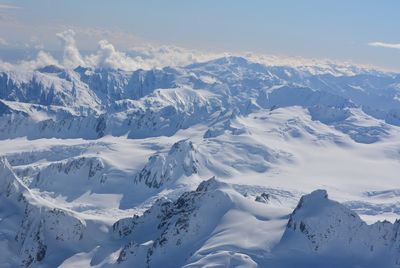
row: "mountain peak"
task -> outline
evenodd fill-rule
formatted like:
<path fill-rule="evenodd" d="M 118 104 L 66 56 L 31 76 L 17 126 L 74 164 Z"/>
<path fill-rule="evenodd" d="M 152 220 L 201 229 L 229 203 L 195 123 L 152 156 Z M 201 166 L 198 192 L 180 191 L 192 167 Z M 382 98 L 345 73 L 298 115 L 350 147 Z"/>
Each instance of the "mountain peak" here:
<path fill-rule="evenodd" d="M 154 205 L 141 216 L 123 219 L 114 224 L 113 229 L 119 238 L 124 238 L 126 244 L 120 252 L 118 262 L 129 266 L 142 267 L 146 262 L 149 267 L 177 267 L 178 263 L 182 264 L 191 254 L 196 248 L 196 241 L 211 233 L 219 220 L 233 204 L 228 195 L 221 191 L 221 186 L 224 185 L 214 178 L 202 182 L 195 191 L 185 192 L 174 202 L 162 200 L 157 201 Z M 167 256 L 178 254 L 173 261 Z"/>
<path fill-rule="evenodd" d="M 135 183 L 144 182 L 149 187 L 154 188 L 158 188 L 168 181 L 174 181 L 178 179 L 182 176 L 189 176 L 198 173 L 199 160 L 197 156 L 198 152 L 193 144 L 190 140 L 186 139 L 177 142 L 171 147 L 167 154 L 161 152 L 150 157 L 147 163 L 139 173 L 134 178 Z"/>
<path fill-rule="evenodd" d="M 277 250 L 290 249 L 310 259 L 310 261 L 315 261 L 334 252 L 338 259 L 334 260 L 340 263 L 347 263 L 355 261 L 357 263 L 364 259 L 366 254 L 373 261 L 381 260 L 390 251 L 393 256 L 399 255 L 399 249 L 393 246 L 399 244 L 399 228 L 394 224 L 387 222 L 378 222 L 372 225 L 368 225 L 355 213 L 343 205 L 335 201 L 328 199 L 326 190 L 316 190 L 310 194 L 303 196 L 296 208 L 290 216 L 287 226 Z M 389 260 L 396 262 L 400 260 Z"/>
<path fill-rule="evenodd" d="M 55 65 L 49 65 L 38 69 L 37 70 L 42 73 L 61 73 L 65 71 L 65 69 L 59 66 Z"/>
<path fill-rule="evenodd" d="M 214 176 L 207 180 L 201 182 L 198 187 L 197 186 L 196 192 L 205 192 L 209 191 L 216 190 L 222 187 L 227 187 L 227 184 L 220 181 L 215 178 L 217 177 Z"/>

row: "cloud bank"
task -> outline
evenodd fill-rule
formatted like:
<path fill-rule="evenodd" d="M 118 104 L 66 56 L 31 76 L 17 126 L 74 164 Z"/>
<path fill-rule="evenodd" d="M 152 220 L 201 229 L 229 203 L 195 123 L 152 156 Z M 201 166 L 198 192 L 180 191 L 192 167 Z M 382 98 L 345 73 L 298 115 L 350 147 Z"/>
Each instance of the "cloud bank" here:
<path fill-rule="evenodd" d="M 369 46 L 378 47 L 387 48 L 396 49 L 400 49 L 400 43 L 392 43 L 376 42 L 372 42 L 368 44 Z"/>
<path fill-rule="evenodd" d="M 41 50 L 34 60 L 24 61 L 14 64 L 0 61 L 0 70 L 33 70 L 50 65 L 53 65 L 67 69 L 73 69 L 79 66 L 92 68 L 119 69 L 126 71 L 131 71 L 139 69 L 145 69 L 160 68 L 168 66 L 175 67 L 183 66 L 198 62 L 203 62 L 227 56 L 240 56 L 248 59 L 253 62 L 263 64 L 269 66 L 290 66 L 312 73 L 330 73 L 334 75 L 352 75 L 364 71 L 373 70 L 374 68 L 370 66 L 366 66 L 356 65 L 352 63 L 327 60 L 306 59 L 299 57 L 281 57 L 248 53 L 212 53 L 195 50 L 186 49 L 174 46 L 161 46 L 157 47 L 149 45 L 138 47 L 133 47 L 125 52 L 119 51 L 115 46 L 105 39 L 98 42 L 97 50 L 90 54 L 83 56 L 78 49 L 75 38 L 75 32 L 72 30 L 67 30 L 56 34 L 63 46 L 63 55 L 62 59 L 58 60 L 48 53 Z"/>
<path fill-rule="evenodd" d="M 72 30 L 67 30 L 56 34 L 63 47 L 63 55 L 62 60 L 58 61 L 48 53 L 40 51 L 36 59 L 29 61 L 22 61 L 17 64 L 12 64 L 0 61 L 0 69 L 4 70 L 17 69 L 35 69 L 50 65 L 54 65 L 68 69 L 73 69 L 79 66 L 95 68 L 118 69 L 129 71 L 140 69 L 144 69 L 161 68 L 167 66 L 181 66 L 197 62 L 209 60 L 220 57 L 226 54 L 205 53 L 194 50 L 189 50 L 172 46 L 152 47 L 154 46 L 135 47 L 126 52 L 118 51 L 113 44 L 106 40 L 99 41 L 97 49 L 94 53 L 84 56 L 80 52 L 77 46 L 75 38 L 76 33 Z"/>

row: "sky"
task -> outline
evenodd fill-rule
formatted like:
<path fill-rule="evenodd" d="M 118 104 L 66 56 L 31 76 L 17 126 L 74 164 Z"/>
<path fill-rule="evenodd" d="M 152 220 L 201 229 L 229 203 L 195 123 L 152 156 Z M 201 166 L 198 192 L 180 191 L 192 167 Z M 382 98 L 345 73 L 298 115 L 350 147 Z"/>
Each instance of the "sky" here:
<path fill-rule="evenodd" d="M 170 45 L 213 52 L 249 52 L 265 54 L 330 59 L 372 65 L 390 70 L 400 71 L 400 1 L 396 0 L 377 1 L 373 0 L 309 0 L 305 1 L 291 0 L 200 0 L 37 0 L 0 0 L 0 49 L 8 51 L 14 50 L 45 49 L 51 51 L 57 51 L 63 48 L 57 33 L 72 29 L 75 33 L 76 43 L 80 50 L 94 50 L 98 45 L 99 40 L 106 39 L 119 49 L 126 50 L 136 46 L 151 45 L 155 46 Z M 0 58 L 10 56 L 3 53 Z"/>

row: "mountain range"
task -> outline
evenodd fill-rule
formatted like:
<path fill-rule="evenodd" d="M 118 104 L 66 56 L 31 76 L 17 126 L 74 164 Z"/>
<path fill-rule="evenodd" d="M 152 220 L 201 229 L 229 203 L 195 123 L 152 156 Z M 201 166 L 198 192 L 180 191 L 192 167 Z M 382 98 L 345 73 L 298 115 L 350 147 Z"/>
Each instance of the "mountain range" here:
<path fill-rule="evenodd" d="M 400 267 L 399 215 L 400 211 L 400 184 L 397 177 L 400 161 L 400 74 L 350 66 L 332 65 L 327 70 L 318 66 L 299 67 L 261 64 L 244 57 L 228 56 L 187 65 L 129 71 L 113 68 L 76 67 L 72 69 L 54 65 L 31 69 L 0 70 L 0 263 L 5 267 L 301 267 Z"/>

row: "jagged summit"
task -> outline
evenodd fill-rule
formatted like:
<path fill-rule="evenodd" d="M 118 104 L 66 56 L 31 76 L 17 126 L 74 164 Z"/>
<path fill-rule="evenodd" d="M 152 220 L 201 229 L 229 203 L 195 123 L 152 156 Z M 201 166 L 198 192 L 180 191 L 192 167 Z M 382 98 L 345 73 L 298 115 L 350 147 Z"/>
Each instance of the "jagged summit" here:
<path fill-rule="evenodd" d="M 55 65 L 47 65 L 49 66 L 42 67 L 38 69 L 37 70 L 42 73 L 48 73 L 57 74 L 62 72 L 66 70 L 65 69 L 59 66 Z"/>
<path fill-rule="evenodd" d="M 216 178 L 212 178 L 202 182 L 195 191 L 187 192 L 181 195 L 175 202 L 167 201 L 160 199 L 148 210 L 140 217 L 136 216 L 118 221 L 113 226 L 113 230 L 117 237 L 123 238 L 121 242 L 126 243 L 120 252 L 117 262 L 126 267 L 131 266 L 146 267 L 144 266 L 155 267 L 161 265 L 164 267 L 176 267 L 176 265 L 182 265 L 198 246 L 198 242 L 206 239 L 218 223 L 221 217 L 234 205 L 230 197 L 224 191 L 228 185 L 220 182 Z M 175 256 L 175 259 L 171 259 L 170 256 Z"/>
<path fill-rule="evenodd" d="M 171 147 L 167 154 L 157 154 L 150 157 L 147 164 L 143 168 L 134 178 L 135 183 L 143 183 L 149 187 L 154 188 L 159 188 L 164 184 L 175 180 L 183 176 L 190 176 L 198 173 L 199 163 L 198 156 L 198 152 L 193 144 L 188 138 L 177 142 Z"/>
<path fill-rule="evenodd" d="M 296 208 L 290 216 L 285 232 L 278 247 L 278 251 L 286 251 L 290 249 L 296 253 L 305 256 L 306 263 L 312 265 L 319 262 L 325 257 L 336 256 L 334 261 L 335 265 L 343 264 L 348 265 L 357 263 L 371 267 L 378 264 L 388 267 L 398 267 L 400 259 L 398 257 L 400 252 L 398 246 L 400 243 L 399 236 L 400 226 L 398 220 L 394 223 L 387 222 L 377 222 L 371 225 L 366 224 L 357 214 L 339 203 L 328 199 L 326 190 L 317 190 L 301 198 Z"/>
<path fill-rule="evenodd" d="M 2 178 L 7 177 L 8 177 L 13 174 L 11 166 L 8 161 L 6 157 L 4 156 L 0 156 L 0 168 L 1 176 Z"/>
<path fill-rule="evenodd" d="M 20 180 L 15 174 L 13 170 L 6 157 L 2 156 L 0 158 L 0 186 L 1 190 L 0 193 L 0 197 L 4 197 L 16 199 L 21 197 L 25 192 L 29 192 L 27 193 L 30 194 L 28 189 L 27 188 Z"/>
<path fill-rule="evenodd" d="M 123 245 L 116 262 L 123 267 L 135 266 L 154 267 L 162 263 L 164 267 L 172 267 L 178 264 L 187 267 L 200 267 L 200 264 L 212 263 L 214 254 L 208 255 L 212 249 L 220 254 L 219 261 L 227 265 L 234 259 L 246 267 L 253 267 L 257 263 L 262 266 L 287 265 L 298 263 L 306 266 L 325 265 L 331 266 L 364 265 L 371 267 L 380 263 L 388 267 L 395 267 L 398 263 L 399 223 L 379 222 L 368 226 L 358 215 L 339 203 L 329 199 L 326 190 L 317 190 L 302 197 L 294 211 L 290 215 L 289 220 L 279 213 L 267 219 L 254 215 L 251 209 L 244 213 L 243 208 L 256 207 L 260 206 L 271 214 L 274 204 L 265 204 L 257 205 L 258 202 L 244 197 L 227 184 L 213 178 L 200 183 L 196 190 L 182 194 L 176 201 L 161 199 L 142 215 L 120 220 L 113 225 L 114 235 Z M 239 221 L 248 221 L 255 216 L 254 227 L 264 222 L 266 229 L 270 228 L 278 223 L 286 226 L 282 239 L 278 240 L 275 245 L 264 251 L 269 253 L 261 257 L 254 248 L 239 249 L 227 247 L 232 251 L 227 252 L 223 233 L 232 228 L 231 224 L 240 225 L 239 230 L 245 235 L 253 226 L 239 224 Z M 225 217 L 231 218 L 236 212 L 243 216 L 236 222 L 225 222 Z M 266 239 L 270 235 L 274 235 L 272 229 L 253 241 Z M 245 258 L 238 258 L 237 251 L 245 254 Z M 330 260 L 331 264 L 326 264 L 323 260 Z M 201 247 L 199 240 L 205 243 Z M 168 258 L 174 256 L 174 261 Z"/>
<path fill-rule="evenodd" d="M 327 191 L 325 190 L 318 189 L 307 195 L 301 197 L 301 198 L 296 208 L 296 210 L 308 211 L 312 211 L 316 213 L 318 213 L 318 208 L 324 208 L 324 204 L 325 205 L 330 202 Z"/>
<path fill-rule="evenodd" d="M 220 188 L 229 187 L 229 185 L 220 181 L 219 181 L 215 176 L 207 180 L 201 182 L 198 186 L 196 190 L 196 192 L 204 192 L 216 190 Z"/>
<path fill-rule="evenodd" d="M 125 71 L 117 69 L 99 69 L 87 67 L 78 67 L 72 70 L 63 70 L 56 66 L 47 66 L 38 70 L 4 71 L 0 72 L 0 99 L 16 104 L 14 108 L 3 112 L 0 117 L 0 138 L 27 136 L 34 139 L 45 137 L 71 138 L 82 137 L 93 139 L 101 138 L 105 135 L 124 136 L 135 139 L 157 136 L 171 136 L 181 129 L 185 129 L 200 123 L 213 124 L 216 113 L 223 113 L 230 110 L 237 110 L 240 115 L 246 115 L 265 109 L 287 108 L 297 106 L 309 108 L 314 117 L 326 124 L 332 124 L 332 119 L 317 115 L 313 107 L 317 106 L 323 109 L 336 109 L 335 113 L 344 115 L 344 110 L 351 108 L 358 108 L 374 119 L 383 120 L 388 124 L 399 125 L 398 77 L 390 74 L 367 72 L 348 76 L 344 75 L 335 76 L 309 73 L 303 70 L 285 66 L 268 66 L 240 57 L 225 57 L 195 64 L 184 67 L 167 67 L 160 69 Z M 243 133 L 244 128 L 236 129 L 227 121 L 210 132 L 210 136 L 218 136 L 222 127 L 234 133 Z M 336 128 L 346 133 L 352 133 L 346 126 Z M 345 117 L 335 116 L 334 120 L 345 121 Z M 355 137 L 355 141 L 362 142 L 366 139 Z M 98 123 L 105 129 L 98 130 Z M 372 138 L 367 142 L 380 140 Z"/>

